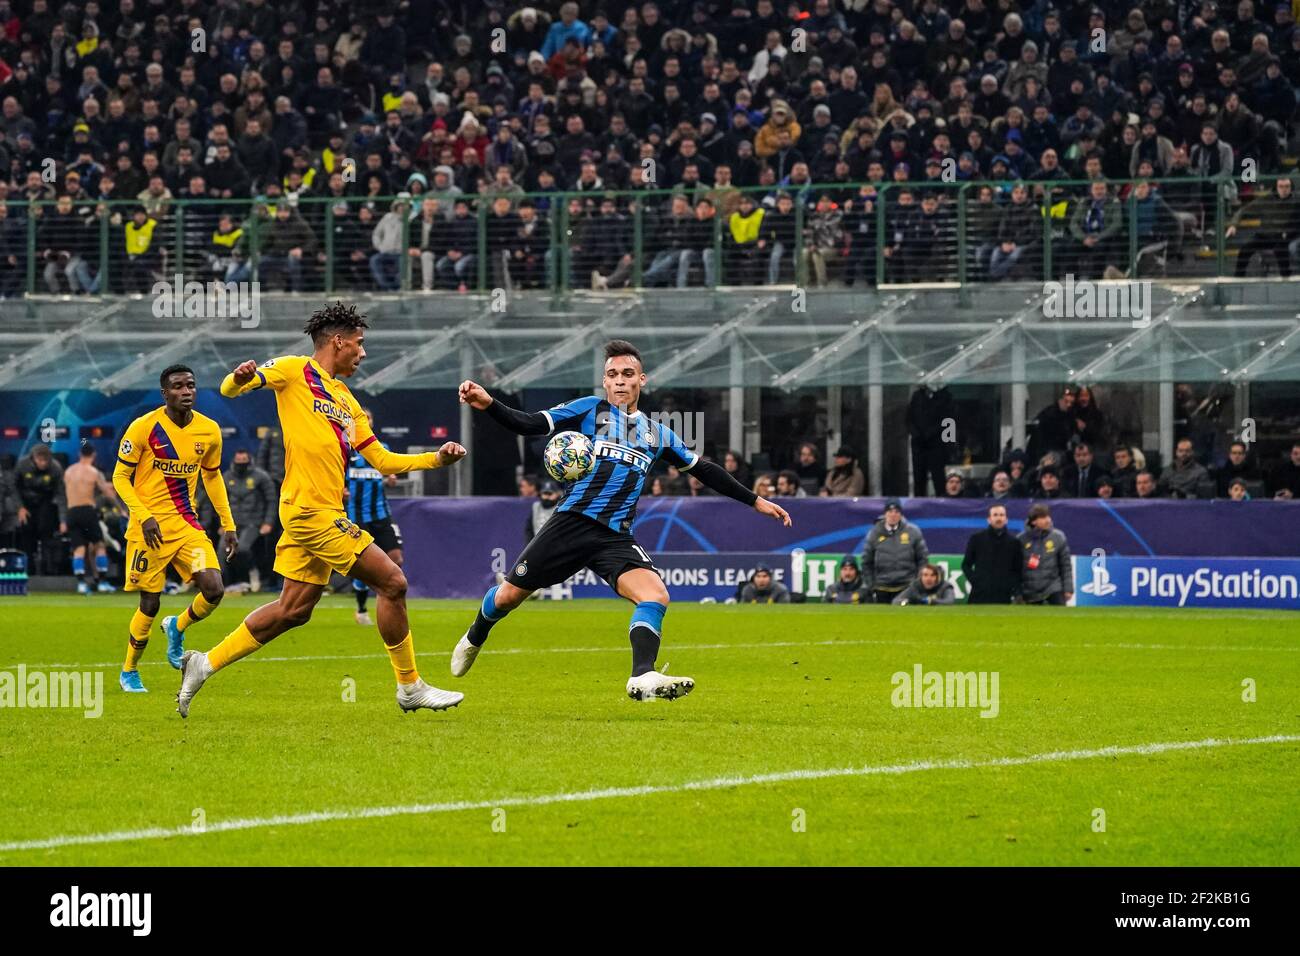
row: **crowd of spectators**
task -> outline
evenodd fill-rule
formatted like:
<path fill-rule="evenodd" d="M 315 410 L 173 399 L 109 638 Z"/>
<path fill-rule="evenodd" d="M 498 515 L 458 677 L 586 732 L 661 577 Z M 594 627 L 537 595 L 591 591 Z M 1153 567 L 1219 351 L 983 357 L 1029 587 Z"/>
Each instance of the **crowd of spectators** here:
<path fill-rule="evenodd" d="M 1300 242 L 1295 193 L 1288 179 L 1262 189 L 1290 152 L 1300 72 L 1300 39 L 1289 4 L 974 0 L 601 0 L 509 6 L 505 2 L 269 0 L 0 0 L 0 253 L 3 296 L 18 292 L 30 264 L 45 292 L 137 291 L 173 268 L 234 282 L 256 273 L 293 291 L 322 282 L 365 290 L 469 288 L 484 268 L 491 284 L 530 287 L 565 278 L 576 287 L 615 288 L 635 280 L 636 225 L 645 244 L 639 279 L 646 285 L 785 282 L 798 267 L 810 282 L 874 280 L 878 252 L 890 281 L 950 278 L 955 260 L 955 183 L 987 182 L 965 194 L 970 276 L 989 280 L 1041 274 L 1045 228 L 1051 232 L 1056 271 L 1095 276 L 1129 268 L 1130 231 L 1161 259 L 1208 241 L 1218 192 L 1228 199 L 1241 273 L 1256 259 L 1288 276 Z M 36 264 L 27 263 L 27 217 L 36 217 Z M 107 278 L 98 253 L 104 232 L 111 252 Z"/>

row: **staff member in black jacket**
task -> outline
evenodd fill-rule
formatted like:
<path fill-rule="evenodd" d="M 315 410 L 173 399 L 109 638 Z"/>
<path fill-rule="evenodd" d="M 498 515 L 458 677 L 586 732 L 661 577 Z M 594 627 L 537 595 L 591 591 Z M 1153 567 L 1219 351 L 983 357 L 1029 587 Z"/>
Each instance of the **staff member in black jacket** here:
<path fill-rule="evenodd" d="M 988 527 L 972 535 L 968 541 L 961 567 L 970 585 L 968 604 L 1009 604 L 1020 591 L 1022 563 L 1020 542 L 1006 530 L 1007 514 L 1004 504 L 996 503 L 988 507 Z"/>
<path fill-rule="evenodd" d="M 951 394 L 946 387 L 934 388 L 927 384 L 917 388 L 910 398 L 907 417 L 911 444 L 914 493 L 918 498 L 928 495 L 927 481 L 933 480 L 934 496 L 942 496 L 945 482 L 944 467 L 947 461 L 948 449 L 943 439 L 946 425 L 950 419 L 954 420 L 954 404 Z"/>

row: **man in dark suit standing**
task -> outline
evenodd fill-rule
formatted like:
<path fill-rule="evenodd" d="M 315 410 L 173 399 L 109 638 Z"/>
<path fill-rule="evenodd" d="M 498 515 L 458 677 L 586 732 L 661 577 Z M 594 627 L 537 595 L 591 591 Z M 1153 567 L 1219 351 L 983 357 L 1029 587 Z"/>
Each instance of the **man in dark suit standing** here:
<path fill-rule="evenodd" d="M 911 443 L 914 495 L 920 497 L 928 496 L 927 479 L 933 480 L 934 496 L 942 495 L 945 481 L 944 467 L 947 462 L 947 450 L 943 437 L 946 421 L 954 418 L 954 407 L 951 394 L 946 387 L 935 389 L 925 384 L 915 391 L 909 403 L 908 420 Z"/>
<path fill-rule="evenodd" d="M 961 568 L 970 584 L 968 604 L 1010 604 L 1019 592 L 1022 566 L 1021 547 L 1017 539 L 1007 531 L 1007 512 L 1004 504 L 996 501 L 988 507 L 988 527 L 972 535 L 968 541 Z"/>

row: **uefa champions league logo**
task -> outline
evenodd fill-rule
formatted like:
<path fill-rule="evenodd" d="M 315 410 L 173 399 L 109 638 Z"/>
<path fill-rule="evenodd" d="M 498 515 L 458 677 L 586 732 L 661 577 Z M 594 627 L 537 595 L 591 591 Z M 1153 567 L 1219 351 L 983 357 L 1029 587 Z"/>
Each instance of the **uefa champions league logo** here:
<path fill-rule="evenodd" d="M 1098 547 L 1091 552 L 1093 558 L 1091 565 L 1092 579 L 1080 589 L 1084 592 L 1099 597 L 1109 596 L 1118 590 L 1117 586 L 1111 583 L 1109 573 L 1106 567 L 1105 551 Z"/>

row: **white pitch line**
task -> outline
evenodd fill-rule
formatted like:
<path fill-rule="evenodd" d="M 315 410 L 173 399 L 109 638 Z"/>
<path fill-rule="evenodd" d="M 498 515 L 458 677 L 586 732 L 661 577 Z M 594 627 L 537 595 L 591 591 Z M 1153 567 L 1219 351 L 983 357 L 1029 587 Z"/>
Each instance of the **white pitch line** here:
<path fill-rule="evenodd" d="M 899 638 L 895 639 L 866 639 L 697 644 L 674 643 L 669 650 L 683 652 L 741 649 L 866 646 L 932 646 L 966 648 L 984 648 L 989 647 L 1064 650 L 1164 650 L 1188 652 L 1206 651 L 1223 652 L 1300 652 L 1300 645 L 1270 647 L 1226 645 L 1191 645 L 1119 642 L 1113 643 L 1082 643 L 994 641 L 955 641 L 918 638 Z M 627 653 L 626 646 L 611 645 L 598 647 L 538 648 L 509 648 L 489 651 L 487 656 L 512 655 L 581 653 Z M 344 655 L 250 656 L 244 660 L 253 663 L 271 663 L 382 659 L 377 653 Z M 120 661 L 89 663 L 32 663 L 16 661 L 0 665 L 0 669 L 24 664 L 29 669 L 87 669 L 117 667 Z M 449 657 L 449 651 L 420 651 L 416 657 Z M 165 660 L 140 661 L 140 666 L 168 666 Z"/>
<path fill-rule="evenodd" d="M 743 776 L 719 777 L 673 785 L 616 787 L 533 796 L 515 796 L 483 801 L 462 801 L 319 811 L 217 821 L 198 831 L 187 825 L 85 834 L 74 834 L 0 844 L 0 853 L 203 835 L 273 827 L 309 825 L 336 821 L 375 819 L 408 815 L 424 815 L 510 807 L 532 807 L 654 795 L 715 790 L 747 786 L 833 778 L 900 775 L 933 770 L 963 770 L 1020 766 L 1131 755 L 1147 755 L 1212 748 L 1300 742 L 1300 735 L 1275 735 L 1262 737 L 1119 745 L 1083 750 L 1069 750 L 982 760 L 952 760 L 922 761 L 900 764 L 814 770 L 794 770 Z"/>

